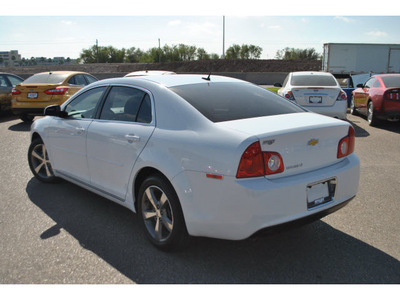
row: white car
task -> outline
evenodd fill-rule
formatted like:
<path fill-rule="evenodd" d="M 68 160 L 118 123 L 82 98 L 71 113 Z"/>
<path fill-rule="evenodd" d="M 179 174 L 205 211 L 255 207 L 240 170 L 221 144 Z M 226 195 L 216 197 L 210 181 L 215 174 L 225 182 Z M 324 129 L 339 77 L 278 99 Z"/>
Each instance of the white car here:
<path fill-rule="evenodd" d="M 172 75 L 176 74 L 175 72 L 158 70 L 146 70 L 144 71 L 137 71 L 126 74 L 124 77 L 133 77 L 142 76 L 159 75 Z"/>
<path fill-rule="evenodd" d="M 31 143 L 28 154 L 30 167 L 35 177 L 44 182 L 51 182 L 63 178 L 120 204 L 139 214 L 146 233 L 152 243 L 162 249 L 176 249 L 186 244 L 189 236 L 200 236 L 236 240 L 245 239 L 264 228 L 310 218 L 319 218 L 344 206 L 357 194 L 359 180 L 359 160 L 354 151 L 355 136 L 353 127 L 347 122 L 308 112 L 273 93 L 253 84 L 231 78 L 209 75 L 164 75 L 102 80 L 84 88 L 61 106 L 46 107 L 46 117 L 35 121 L 31 129 Z"/>
<path fill-rule="evenodd" d="M 278 84 L 274 85 L 283 87 L 277 91 L 278 94 L 313 112 L 345 120 L 347 119 L 347 96 L 333 75 L 326 72 L 292 72 L 287 75 L 282 85 Z"/>

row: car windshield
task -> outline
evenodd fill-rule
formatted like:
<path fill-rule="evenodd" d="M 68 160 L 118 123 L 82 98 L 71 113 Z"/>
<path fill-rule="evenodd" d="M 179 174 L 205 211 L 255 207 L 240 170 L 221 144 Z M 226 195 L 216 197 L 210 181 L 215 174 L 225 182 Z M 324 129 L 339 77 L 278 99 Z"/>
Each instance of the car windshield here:
<path fill-rule="evenodd" d="M 400 87 L 400 76 L 392 76 L 390 77 L 381 77 L 384 83 L 387 88 L 391 88 Z"/>
<path fill-rule="evenodd" d="M 58 74 L 50 73 L 47 73 L 43 74 L 36 74 L 30 77 L 23 82 L 25 84 L 34 84 L 41 83 L 54 84 L 61 83 L 65 78 L 69 76 L 69 74 Z"/>
<path fill-rule="evenodd" d="M 215 83 L 193 84 L 173 87 L 169 88 L 188 102 L 207 118 L 213 122 L 219 122 L 242 119 L 266 116 L 293 113 L 306 111 L 281 97 L 267 90 L 257 86 L 244 83 L 224 83 Z"/>
<path fill-rule="evenodd" d="M 336 80 L 332 76 L 313 74 L 315 75 L 293 75 L 291 81 L 291 85 L 294 86 L 337 86 Z"/>

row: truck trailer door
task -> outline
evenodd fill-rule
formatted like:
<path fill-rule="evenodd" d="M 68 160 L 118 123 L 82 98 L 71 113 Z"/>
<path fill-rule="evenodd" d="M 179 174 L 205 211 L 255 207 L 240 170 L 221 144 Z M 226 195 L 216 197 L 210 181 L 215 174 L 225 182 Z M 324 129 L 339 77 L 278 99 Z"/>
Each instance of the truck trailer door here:
<path fill-rule="evenodd" d="M 388 73 L 396 73 L 400 72 L 400 48 L 390 48 L 389 53 L 388 69 Z"/>

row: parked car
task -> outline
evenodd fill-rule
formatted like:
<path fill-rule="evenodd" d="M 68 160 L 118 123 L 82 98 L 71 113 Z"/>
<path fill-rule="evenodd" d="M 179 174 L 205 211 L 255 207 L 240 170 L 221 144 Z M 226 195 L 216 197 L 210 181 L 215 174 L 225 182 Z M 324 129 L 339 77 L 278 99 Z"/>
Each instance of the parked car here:
<path fill-rule="evenodd" d="M 400 74 L 382 74 L 378 75 L 376 74 L 368 79 L 364 84 L 360 84 L 352 93 L 351 106 L 350 110 L 353 115 L 360 113 L 367 116 L 367 120 L 371 126 L 376 125 L 379 119 L 399 120 L 400 116 Z"/>
<path fill-rule="evenodd" d="M 11 106 L 12 90 L 17 84 L 21 83 L 24 79 L 18 76 L 13 74 L 0 72 L 0 112 L 9 111 L 11 110 Z"/>
<path fill-rule="evenodd" d="M 325 115 L 345 120 L 347 117 L 347 96 L 333 75 L 326 72 L 293 72 L 288 74 L 282 85 L 280 84 L 275 84 L 275 86 L 283 87 L 276 92 L 280 95 L 311 111 Z"/>
<path fill-rule="evenodd" d="M 55 71 L 53 72 L 48 72 L 38 73 L 30 77 L 14 88 L 12 92 L 12 100 L 11 107 L 14 114 L 19 115 L 24 122 L 31 122 L 35 115 L 43 115 L 44 108 L 52 104 L 58 104 L 60 105 L 83 87 L 98 80 L 93 76 L 84 72 L 62 71 Z"/>
<path fill-rule="evenodd" d="M 359 182 L 359 160 L 354 151 L 355 136 L 353 127 L 347 122 L 305 111 L 304 109 L 261 87 L 236 79 L 218 76 L 184 75 L 163 75 L 101 80 L 84 88 L 60 106 L 56 105 L 47 107 L 45 113 L 48 117 L 36 120 L 31 127 L 31 144 L 28 151 L 29 165 L 35 177 L 44 182 L 53 182 L 61 178 L 74 183 L 137 212 L 147 236 L 154 245 L 162 249 L 175 249 L 184 246 L 190 235 L 236 240 L 244 239 L 264 228 L 312 218 L 319 218 L 344 206 L 356 195 Z"/>
<path fill-rule="evenodd" d="M 134 77 L 141 76 L 158 75 L 173 75 L 177 73 L 175 73 L 170 71 L 154 70 L 147 70 L 143 71 L 137 71 L 126 74 L 124 77 Z"/>

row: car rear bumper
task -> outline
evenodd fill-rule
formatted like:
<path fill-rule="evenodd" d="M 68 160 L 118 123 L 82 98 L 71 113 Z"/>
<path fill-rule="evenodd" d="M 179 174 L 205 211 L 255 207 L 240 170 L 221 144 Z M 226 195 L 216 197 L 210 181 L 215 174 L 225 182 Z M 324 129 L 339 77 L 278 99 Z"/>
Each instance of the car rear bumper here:
<path fill-rule="evenodd" d="M 313 112 L 328 116 L 345 120 L 347 119 L 347 102 L 345 101 L 336 101 L 334 105 L 332 106 L 302 106 L 305 108 Z"/>
<path fill-rule="evenodd" d="M 188 231 L 190 235 L 236 240 L 244 239 L 263 229 L 298 221 L 319 218 L 328 214 L 342 207 L 345 203 L 354 198 L 357 193 L 360 173 L 358 156 L 352 154 L 340 162 L 330 166 L 314 171 L 277 179 L 269 180 L 263 177 L 239 180 L 234 177 L 225 176 L 222 180 L 207 178 L 205 174 L 200 172 L 186 171 L 175 177 L 173 183 L 180 199 Z M 309 185 L 323 181 L 336 180 L 336 188 L 331 201 L 309 208 L 307 198 L 307 190 Z"/>

